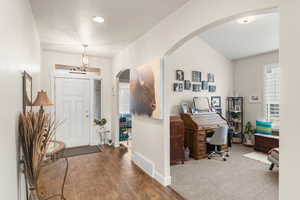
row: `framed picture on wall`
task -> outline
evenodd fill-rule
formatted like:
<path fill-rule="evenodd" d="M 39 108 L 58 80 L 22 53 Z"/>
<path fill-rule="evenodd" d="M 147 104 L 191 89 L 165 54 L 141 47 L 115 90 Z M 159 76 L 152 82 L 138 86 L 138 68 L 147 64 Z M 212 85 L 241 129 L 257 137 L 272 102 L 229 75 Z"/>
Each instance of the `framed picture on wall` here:
<path fill-rule="evenodd" d="M 193 84 L 192 87 L 193 92 L 200 92 L 201 90 L 201 84 Z"/>
<path fill-rule="evenodd" d="M 249 96 L 249 103 L 255 104 L 260 103 L 261 103 L 260 97 L 257 95 L 253 95 Z"/>
<path fill-rule="evenodd" d="M 209 85 L 209 92 L 216 92 L 216 86 L 212 85 Z"/>
<path fill-rule="evenodd" d="M 208 90 L 208 82 L 206 81 L 202 81 L 202 90 Z"/>
<path fill-rule="evenodd" d="M 221 96 L 212 96 L 211 99 L 211 106 L 215 108 L 221 108 Z"/>
<path fill-rule="evenodd" d="M 185 80 L 184 83 L 184 89 L 186 90 L 190 90 L 191 88 L 191 81 L 189 80 Z"/>
<path fill-rule="evenodd" d="M 173 91 L 176 92 L 183 92 L 183 83 L 174 83 L 173 86 Z"/>
<path fill-rule="evenodd" d="M 182 70 L 176 70 L 176 80 L 179 81 L 184 81 L 184 71 Z"/>
<path fill-rule="evenodd" d="M 32 78 L 25 70 L 23 73 L 23 112 L 27 112 L 26 111 L 27 106 L 30 106 L 30 111 L 32 108 Z"/>
<path fill-rule="evenodd" d="M 192 81 L 195 82 L 201 82 L 201 72 L 199 71 L 192 71 Z"/>
<path fill-rule="evenodd" d="M 215 82 L 215 78 L 213 73 L 208 73 L 207 77 L 208 75 L 208 82 Z"/>

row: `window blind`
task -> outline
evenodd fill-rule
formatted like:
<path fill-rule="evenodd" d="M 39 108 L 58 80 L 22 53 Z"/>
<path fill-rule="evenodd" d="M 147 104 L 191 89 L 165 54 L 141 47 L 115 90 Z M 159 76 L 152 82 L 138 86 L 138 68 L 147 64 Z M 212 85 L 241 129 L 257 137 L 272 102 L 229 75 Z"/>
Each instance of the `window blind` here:
<path fill-rule="evenodd" d="M 278 64 L 271 64 L 265 66 L 264 75 L 264 101 L 265 113 L 265 117 L 267 121 L 272 121 L 273 123 L 273 128 L 278 129 L 279 129 L 280 123 L 280 68 Z"/>

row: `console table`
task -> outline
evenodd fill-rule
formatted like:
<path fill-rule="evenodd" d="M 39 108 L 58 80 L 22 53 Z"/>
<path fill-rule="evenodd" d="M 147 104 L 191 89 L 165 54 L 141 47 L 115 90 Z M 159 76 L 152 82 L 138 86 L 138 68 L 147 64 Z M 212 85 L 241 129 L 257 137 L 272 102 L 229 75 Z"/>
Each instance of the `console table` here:
<path fill-rule="evenodd" d="M 255 144 L 254 149 L 261 152 L 268 153 L 271 149 L 280 147 L 279 146 L 279 136 L 272 135 L 260 134 L 255 134 Z"/>

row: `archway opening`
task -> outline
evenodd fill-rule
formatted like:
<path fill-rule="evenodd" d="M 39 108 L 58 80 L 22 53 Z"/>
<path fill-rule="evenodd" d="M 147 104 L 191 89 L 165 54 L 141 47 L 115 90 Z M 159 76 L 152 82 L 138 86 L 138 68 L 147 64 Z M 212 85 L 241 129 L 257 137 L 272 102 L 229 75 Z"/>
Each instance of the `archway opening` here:
<path fill-rule="evenodd" d="M 254 130 L 256 124 L 256 120 L 272 122 L 273 126 L 271 132 L 273 145 L 260 144 L 266 147 L 265 153 L 274 147 L 278 147 L 278 131 L 277 122 L 279 118 L 279 104 L 278 67 L 278 9 L 269 9 L 261 11 L 243 14 L 213 23 L 192 33 L 174 45 L 166 54 L 164 58 L 165 68 L 165 98 L 168 120 L 171 116 L 170 147 L 170 162 L 179 161 L 177 165 L 171 165 L 172 187 L 184 197 L 194 199 L 200 198 L 205 199 L 201 194 L 224 195 L 224 191 L 218 191 L 210 192 L 208 188 L 213 188 L 217 185 L 222 186 L 227 178 L 238 187 L 241 182 L 237 178 L 234 183 L 230 178 L 235 176 L 236 171 L 244 173 L 244 180 L 255 176 L 259 177 L 248 187 L 258 188 L 253 190 L 253 195 L 260 195 L 259 186 L 265 179 L 273 180 L 268 183 L 269 194 L 267 198 L 272 199 L 278 199 L 278 167 L 270 173 L 269 166 L 268 155 L 259 152 L 253 141 L 257 138 L 253 133 L 249 135 L 245 130 L 247 122 L 251 123 Z M 207 140 L 208 136 L 205 132 L 203 138 L 196 130 L 190 131 L 194 129 L 207 129 L 206 125 L 201 126 L 202 121 L 198 123 L 192 116 L 189 123 L 183 119 L 184 130 L 182 138 L 184 142 L 178 140 L 178 126 L 175 121 L 176 128 L 172 127 L 172 117 L 182 115 L 187 109 L 190 115 L 208 114 L 199 111 L 193 97 L 204 98 L 208 99 L 206 113 L 218 112 L 225 118 L 224 122 L 229 124 L 229 128 L 233 130 L 234 138 L 229 141 L 235 143 L 230 151 L 232 155 L 225 162 L 206 159 L 209 153 Z M 254 16 L 255 20 L 251 23 L 245 22 L 239 23 L 243 17 Z M 191 157 L 184 165 L 180 163 L 188 151 Z M 263 176 L 253 173 L 248 166 L 254 166 L 258 173 L 264 173 Z M 207 182 L 202 184 L 198 182 L 207 181 L 213 184 L 208 187 Z M 275 94 L 276 98 L 270 99 L 269 93 Z M 241 96 L 242 102 L 232 102 L 237 99 Z M 191 193 L 190 189 L 191 185 L 195 186 Z M 271 85 L 272 90 L 264 86 Z M 216 176 L 217 171 L 224 172 Z M 241 162 L 245 164 L 240 170 Z M 171 130 L 175 130 L 175 137 Z M 265 136 L 258 136 L 265 140 Z M 214 198 L 207 195 L 207 199 Z M 219 125 L 217 121 L 215 129 Z M 177 146 L 183 144 L 183 148 Z M 185 153 L 182 149 L 188 149 Z M 229 145 L 227 140 L 225 145 Z M 245 198 L 241 195 L 240 199 Z"/>
<path fill-rule="evenodd" d="M 117 108 L 117 114 L 118 118 L 117 120 L 116 135 L 115 139 L 119 146 L 127 148 L 127 149 L 131 147 L 131 142 L 132 134 L 131 136 L 132 122 L 132 117 L 130 111 L 130 90 L 129 86 L 130 76 L 130 69 L 126 69 L 118 73 L 117 78 L 116 92 Z"/>

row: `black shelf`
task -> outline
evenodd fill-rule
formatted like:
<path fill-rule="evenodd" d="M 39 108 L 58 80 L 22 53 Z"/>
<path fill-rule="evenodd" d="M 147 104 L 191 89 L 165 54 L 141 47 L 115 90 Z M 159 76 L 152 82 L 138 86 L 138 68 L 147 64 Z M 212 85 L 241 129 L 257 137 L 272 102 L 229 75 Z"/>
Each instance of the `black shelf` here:
<path fill-rule="evenodd" d="M 227 100 L 228 107 L 227 114 L 227 118 L 230 125 L 233 130 L 233 142 L 236 143 L 243 143 L 244 137 L 243 138 L 244 122 L 244 98 L 242 97 L 228 97 Z"/>

